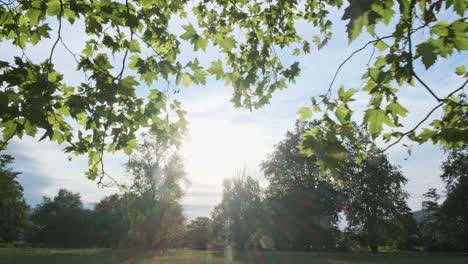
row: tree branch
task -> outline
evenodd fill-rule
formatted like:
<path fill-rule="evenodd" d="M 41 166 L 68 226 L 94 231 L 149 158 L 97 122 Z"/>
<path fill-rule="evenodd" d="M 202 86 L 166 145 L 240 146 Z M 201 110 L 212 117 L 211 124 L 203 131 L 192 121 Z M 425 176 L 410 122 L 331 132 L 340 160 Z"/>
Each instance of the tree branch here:
<path fill-rule="evenodd" d="M 411 133 L 412 133 L 430 117 L 437 109 L 444 105 L 445 101 L 450 97 L 464 88 L 468 82 L 468 78 L 461 86 L 453 91 L 449 94 L 447 95 L 445 99 L 441 99 L 441 102 L 430 111 L 419 123 L 410 130 L 404 133 L 394 142 L 385 148 L 382 152 L 386 151 L 393 146 L 397 144 L 405 137 Z"/>

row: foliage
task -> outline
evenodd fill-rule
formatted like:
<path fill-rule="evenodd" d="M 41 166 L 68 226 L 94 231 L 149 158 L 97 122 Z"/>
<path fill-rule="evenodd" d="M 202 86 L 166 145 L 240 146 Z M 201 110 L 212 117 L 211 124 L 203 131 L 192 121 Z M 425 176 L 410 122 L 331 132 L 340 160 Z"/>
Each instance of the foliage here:
<path fill-rule="evenodd" d="M 364 111 L 362 123 L 374 138 L 380 137 L 393 145 L 405 138 L 421 143 L 431 140 L 447 147 L 459 147 L 466 139 L 466 126 L 460 122 L 456 109 L 466 109 L 466 104 L 461 104 L 453 96 L 462 90 L 468 81 L 465 65 L 456 65 L 453 70 L 461 77 L 460 86 L 452 88 L 443 95 L 438 95 L 418 76 L 416 64 L 422 63 L 427 71 L 440 61 L 468 49 L 468 28 L 465 15 L 467 0 L 371 0 L 297 1 L 279 0 L 233 1 L 217 0 L 199 1 L 192 5 L 189 1 L 107 0 L 94 1 L 58 0 L 20 0 L 0 3 L 0 40 L 16 49 L 21 56 L 10 56 L 0 63 L 0 120 L 3 136 L 1 150 L 12 137 L 35 136 L 66 144 L 65 151 L 77 155 L 87 154 L 89 162 L 88 178 L 93 179 L 105 177 L 102 159 L 104 153 L 122 150 L 129 155 L 136 146 L 135 132 L 144 127 L 160 139 L 178 143 L 185 126 L 184 112 L 177 101 L 171 101 L 159 84 L 164 83 L 187 86 L 191 84 L 205 84 L 207 77 L 212 76 L 233 87 L 233 104 L 240 107 L 257 108 L 268 103 L 274 91 L 284 89 L 300 75 L 301 66 L 299 57 L 310 53 L 313 45 L 322 50 L 332 38 L 332 14 L 342 9 L 349 42 L 354 41 L 366 31 L 373 38 L 349 56 L 340 66 L 326 93 L 312 99 L 312 107 L 300 109 L 301 119 L 311 117 L 313 113 L 320 112 L 321 129 L 311 129 L 304 135 L 303 150 L 310 155 L 315 154 L 324 168 L 333 170 L 343 164 L 345 139 L 351 139 L 354 128 L 351 123 L 354 112 L 350 105 L 356 90 L 340 88 L 335 99 L 331 97 L 334 79 L 343 65 L 359 52 L 373 46 L 379 53 L 363 71 L 364 91 L 370 98 L 370 103 Z M 434 108 L 414 127 L 404 132 L 401 121 L 409 112 L 398 99 L 401 90 L 417 84 L 434 98 Z M 55 66 L 54 54 L 58 46 L 63 46 L 85 77 L 76 86 Z M 78 53 L 70 50 L 61 34 L 66 23 L 75 26 L 81 24 L 85 26 L 80 28 L 87 36 L 85 49 Z M 42 59 L 34 61 L 28 58 L 28 47 L 53 42 Z M 187 11 L 194 15 L 183 26 L 183 33 L 179 36 L 171 31 L 169 26 L 171 19 L 185 19 Z M 205 58 L 212 46 L 216 48 L 222 59 L 212 60 L 209 67 L 200 63 L 197 56 Z M 300 35 L 296 27 L 299 22 L 317 30 L 318 36 Z M 191 44 L 190 61 L 182 62 L 181 43 Z M 136 94 L 135 88 L 144 83 L 150 90 L 146 99 Z M 438 109 L 443 109 L 443 115 L 426 126 L 421 125 Z M 426 28 L 430 32 L 421 38 L 414 36 Z M 442 12 L 447 13 L 451 19 L 439 20 Z M 331 149 L 336 155 L 326 155 L 324 150 Z M 381 37 L 380 28 L 391 33 Z"/>
<path fill-rule="evenodd" d="M 391 237 L 391 231 L 396 229 L 396 225 L 402 224 L 401 220 L 409 218 L 410 210 L 407 205 L 408 194 L 403 190 L 403 186 L 407 181 L 398 167 L 394 166 L 389 162 L 387 157 L 375 150 L 368 153 L 368 158 L 360 163 L 356 163 L 353 159 L 348 159 L 346 175 L 343 176 L 344 180 L 340 182 L 342 190 L 346 196 L 345 202 L 346 210 L 346 217 L 350 227 L 360 226 L 365 230 L 365 234 L 367 238 L 367 243 L 372 252 L 377 252 L 379 244 L 384 244 L 387 239 Z M 402 231 L 397 234 L 402 237 Z"/>
<path fill-rule="evenodd" d="M 215 208 L 212 213 L 213 222 L 213 232 L 215 237 L 219 242 L 226 243 L 234 243 L 236 248 L 243 249 L 253 245 L 252 241 L 249 241 L 250 236 L 261 230 L 265 230 L 266 220 L 262 204 L 262 191 L 258 182 L 246 174 L 245 169 L 232 179 L 226 179 L 223 184 L 224 185 L 222 200 Z"/>
<path fill-rule="evenodd" d="M 261 166 L 266 178 L 270 183 L 266 191 L 266 204 L 271 214 L 272 228 L 271 232 L 276 248 L 286 250 L 316 250 L 333 249 L 336 244 L 338 214 L 342 206 L 342 198 L 329 179 L 320 176 L 315 157 L 309 157 L 301 154 L 298 148 L 301 134 L 313 124 L 297 122 L 294 130 L 287 132 L 285 138 L 275 146 L 274 150 L 266 160 L 262 162 Z"/>
<path fill-rule="evenodd" d="M 144 136 L 144 141 L 139 145 L 135 154 L 131 156 L 126 166 L 128 171 L 133 178 L 133 183 L 130 189 L 131 192 L 125 195 L 127 207 L 129 226 L 129 236 L 130 242 L 136 246 L 147 248 L 156 248 L 164 250 L 168 248 L 175 239 L 179 237 L 183 231 L 183 224 L 185 220 L 182 211 L 182 207 L 179 202 L 183 194 L 182 184 L 187 181 L 183 161 L 177 153 L 173 153 L 152 136 Z"/>
<path fill-rule="evenodd" d="M 56 196 L 52 199 L 44 196 L 42 201 L 33 211 L 31 217 L 32 222 L 37 226 L 36 233 L 31 236 L 32 242 L 49 246 L 65 248 L 70 247 L 85 247 L 91 245 L 94 238 L 92 234 L 92 216 L 91 212 L 83 207 L 80 194 L 69 191 L 65 189 L 60 189 Z"/>
<path fill-rule="evenodd" d="M 0 62 L 0 98 L 1 106 L 0 117 L 3 136 L 0 149 L 4 148 L 9 139 L 16 137 L 40 135 L 40 140 L 48 139 L 59 144 L 65 143 L 65 152 L 77 155 L 87 154 L 89 169 L 86 176 L 92 180 L 106 176 L 102 159 L 105 152 L 123 151 L 129 155 L 136 146 L 136 131 L 144 127 L 162 141 L 177 143 L 185 128 L 184 112 L 177 101 L 170 101 L 167 94 L 151 85 L 157 81 L 169 81 L 192 70 L 192 74 L 203 76 L 203 72 L 196 67 L 196 60 L 184 65 L 178 61 L 180 40 L 168 30 L 168 23 L 173 15 L 183 15 L 184 1 L 168 3 L 161 1 L 130 0 L 126 1 L 26 0 L 1 2 L 0 7 L 0 41 L 14 46 L 23 56 L 9 56 L 7 60 Z M 76 86 L 61 72 L 56 69 L 54 54 L 59 45 L 69 51 L 77 69 L 86 77 Z M 66 23 L 80 29 L 87 36 L 85 49 L 77 54 L 71 51 L 62 37 L 62 30 Z M 33 61 L 27 55 L 27 48 L 52 39 L 52 45 L 41 60 Z M 151 89 L 147 98 L 138 97 L 136 90 L 142 80 Z M 193 83 L 201 83 L 205 81 L 194 78 Z"/>
<path fill-rule="evenodd" d="M 0 241 L 5 242 L 12 242 L 21 239 L 27 225 L 27 211 L 28 207 L 23 197 L 23 189 L 17 179 L 17 177 L 20 173 L 15 171 L 9 167 L 14 159 L 11 155 L 2 154 L 0 157 Z"/>
<path fill-rule="evenodd" d="M 466 103 L 459 101 L 454 95 L 463 90 L 468 81 L 464 65 L 453 70 L 460 76 L 460 86 L 451 88 L 443 95 L 439 95 L 419 76 L 417 63 L 423 62 L 426 71 L 433 66 L 436 62 L 468 49 L 468 27 L 464 15 L 467 5 L 467 1 L 435 1 L 413 0 L 389 1 L 350 1 L 341 19 L 349 21 L 347 25 L 348 37 L 350 42 L 360 36 L 365 28 L 372 38 L 361 48 L 352 53 L 339 67 L 326 93 L 318 98 L 312 98 L 313 112 L 321 112 L 320 127 L 305 132 L 302 146 L 305 153 L 318 155 L 322 168 L 335 172 L 339 171 L 345 163 L 347 141 L 355 141 L 357 127 L 353 123 L 353 110 L 350 103 L 355 100 L 356 89 L 346 89 L 342 86 L 338 91 L 336 98 L 331 97 L 333 83 L 342 66 L 356 54 L 368 47 L 374 46 L 374 51 L 369 61 L 368 67 L 363 71 L 363 93 L 370 97 L 369 103 L 364 111 L 361 125 L 366 128 L 373 138 L 379 138 L 388 144 L 385 151 L 405 138 L 420 143 L 430 141 L 448 148 L 457 148 L 467 141 L 467 127 L 462 121 L 458 110 L 467 108 Z M 398 99 L 401 90 L 410 86 L 420 86 L 421 93 L 426 92 L 434 99 L 434 106 L 427 114 L 419 113 L 423 118 L 412 128 L 404 129 L 401 120 L 408 114 L 408 109 Z M 442 118 L 434 119 L 428 126 L 423 126 L 424 121 L 428 120 L 437 109 L 443 109 Z M 382 37 L 376 29 L 383 25 L 391 33 Z M 442 12 L 450 14 L 450 19 L 446 21 L 439 20 Z M 426 29 L 430 32 L 421 38 L 415 33 Z M 377 58 L 372 57 L 377 49 L 378 53 Z M 360 161 L 363 157 L 356 157 L 356 161 Z M 332 150 L 332 154 L 327 153 L 328 148 Z M 364 150 L 365 146 L 356 145 Z"/>
<path fill-rule="evenodd" d="M 464 148 L 450 152 L 447 159 L 443 164 L 442 168 L 443 170 L 442 179 L 446 182 L 447 188 L 447 198 L 442 204 L 440 213 L 445 217 L 445 226 L 448 232 L 448 236 L 456 249 L 462 250 L 466 250 L 468 246 L 468 148 L 465 144 Z"/>
<path fill-rule="evenodd" d="M 211 238 L 212 234 L 212 220 L 207 217 L 197 217 L 188 224 L 186 234 L 187 243 L 194 249 L 210 249 Z"/>
<path fill-rule="evenodd" d="M 99 201 L 94 207 L 92 223 L 93 226 L 92 231 L 94 234 L 94 239 L 93 244 L 97 247 L 117 248 L 126 245 L 128 240 L 128 231 L 129 227 L 127 211 L 126 197 L 115 194 L 114 195 L 108 196 Z"/>

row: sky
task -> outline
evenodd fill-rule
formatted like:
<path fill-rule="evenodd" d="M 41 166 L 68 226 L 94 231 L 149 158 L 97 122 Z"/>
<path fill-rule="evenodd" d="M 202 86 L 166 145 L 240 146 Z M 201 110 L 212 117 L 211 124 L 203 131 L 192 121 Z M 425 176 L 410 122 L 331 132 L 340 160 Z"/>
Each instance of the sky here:
<path fill-rule="evenodd" d="M 287 130 L 292 128 L 298 116 L 297 111 L 300 107 L 309 105 L 311 97 L 323 93 L 327 88 L 338 65 L 350 54 L 369 40 L 365 35 L 348 46 L 344 23 L 338 19 L 342 13 L 335 12 L 334 37 L 324 48 L 300 59 L 302 64 L 301 75 L 295 84 L 290 84 L 287 89 L 275 93 L 270 104 L 258 110 L 235 109 L 230 101 L 232 88 L 225 86 L 223 82 L 209 79 L 206 85 L 183 88 L 177 98 L 187 112 L 188 132 L 180 151 L 184 159 L 191 184 L 187 186 L 185 195 L 182 201 L 186 216 L 191 219 L 197 216 L 208 216 L 213 207 L 221 201 L 222 185 L 223 179 L 234 176 L 237 170 L 245 168 L 248 174 L 261 182 L 264 187 L 268 184 L 258 166 L 273 150 L 274 145 L 282 139 Z M 62 152 L 63 147 L 53 143 L 25 137 L 21 140 L 15 139 L 11 141 L 8 151 L 15 157 L 14 169 L 23 172 L 19 179 L 24 188 L 24 193 L 28 203 L 34 205 L 40 202 L 42 196 L 54 196 L 60 188 L 65 188 L 81 193 L 84 204 L 90 207 L 105 196 L 117 192 L 116 188 L 99 188 L 95 182 L 86 179 L 84 173 L 87 167 L 86 157 L 77 157 L 68 162 L 68 156 Z M 423 145 L 414 145 L 412 155 L 408 157 L 406 150 L 401 144 L 389 149 L 389 156 L 393 164 L 400 166 L 408 182 L 405 187 L 410 195 L 408 203 L 413 210 L 421 209 L 422 194 L 432 187 L 443 190 L 444 186 L 440 178 L 440 166 L 446 155 L 439 147 L 428 143 Z M 416 71 L 441 97 L 461 84 L 461 80 L 452 72 L 455 67 L 468 60 L 465 52 L 438 64 L 426 72 L 420 62 L 416 64 Z M 403 123 L 407 127 L 413 125 L 434 106 L 434 99 L 422 90 L 420 85 L 413 87 L 403 87 L 399 98 L 401 103 L 411 111 Z M 335 91 L 342 83 L 347 88 L 359 88 L 362 83 L 360 78 L 373 49 L 366 49 L 344 66 L 335 83 Z M 62 47 L 58 45 L 55 57 L 55 62 L 69 81 L 77 83 L 83 76 L 74 71 L 75 67 L 72 58 Z M 106 155 L 104 160 L 109 173 L 118 180 L 129 180 L 124 168 L 127 157 L 121 153 Z M 82 49 L 85 36 L 80 35 L 79 25 L 73 27 L 65 25 L 63 37 L 71 49 L 77 51 Z M 32 58 L 43 58 L 45 47 L 51 44 L 46 42 L 43 46 L 27 48 L 28 55 Z M 0 59 L 10 58 L 16 51 L 8 44 L 0 43 L 0 49 L 5 50 L 0 55 Z M 367 99 L 360 92 L 353 106 L 359 113 L 367 104 Z M 303 35 L 311 35 L 316 31 L 308 25 L 298 24 L 297 28 Z M 207 53 L 203 57 L 205 61 L 218 57 L 216 48 L 208 47 Z M 188 59 L 194 56 L 191 46 L 184 45 L 182 58 Z M 181 32 L 180 26 L 185 22 L 174 20 L 171 25 L 174 32 Z M 138 90 L 139 94 L 144 95 L 148 89 L 142 85 Z M 293 61 L 294 57 L 283 57 L 287 61 Z M 422 32 L 421 37 L 427 36 L 428 32 Z M 358 119 L 363 115 L 357 114 Z"/>

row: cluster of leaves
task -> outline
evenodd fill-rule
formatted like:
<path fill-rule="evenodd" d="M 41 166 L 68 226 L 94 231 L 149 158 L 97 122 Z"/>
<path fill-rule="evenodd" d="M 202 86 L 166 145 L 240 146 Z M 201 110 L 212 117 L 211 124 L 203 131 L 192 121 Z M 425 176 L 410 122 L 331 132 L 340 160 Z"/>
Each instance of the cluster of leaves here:
<path fill-rule="evenodd" d="M 183 12 L 184 2 L 146 1 L 126 1 L 25 0 L 21 1 L 2 1 L 0 5 L 0 41 L 11 42 L 23 55 L 0 63 L 0 117 L 3 136 L 0 149 L 4 149 L 11 137 L 34 136 L 41 132 L 40 141 L 47 138 L 60 144 L 66 143 L 64 151 L 77 155 L 86 154 L 89 158 L 88 178 L 93 180 L 104 175 L 102 159 L 105 152 L 123 151 L 129 155 L 137 145 L 136 131 L 146 129 L 161 140 L 177 144 L 185 129 L 184 112 L 177 101 L 170 101 L 162 89 L 151 89 L 147 98 L 140 98 L 135 91 L 143 80 L 149 88 L 154 82 L 184 76 L 185 67 L 197 70 L 195 61 L 184 66 L 177 61 L 179 42 L 176 36 L 168 31 L 168 23 L 173 14 Z M 72 87 L 62 73 L 55 69 L 54 53 L 59 44 L 66 48 L 77 64 L 77 70 L 83 72 L 86 77 L 81 84 Z M 73 53 L 62 38 L 62 27 L 67 23 L 75 27 L 78 21 L 83 22 L 87 38 L 84 50 L 79 54 Z M 51 26 L 56 30 L 53 44 L 44 61 L 34 62 L 27 55 L 26 49 L 54 35 Z M 118 62 L 109 58 L 110 54 L 122 58 Z M 152 51 L 151 55 L 144 57 L 144 50 Z M 127 67 L 133 72 L 125 74 Z M 204 81 L 194 78 L 199 83 Z"/>
<path fill-rule="evenodd" d="M 398 8 L 394 7 L 395 1 L 349 1 L 349 5 L 345 10 L 343 19 L 350 19 L 347 27 L 349 42 L 355 40 L 365 28 L 374 39 L 368 42 L 361 48 L 352 53 L 338 68 L 337 74 L 343 65 L 359 52 L 370 46 L 374 46 L 374 50 L 362 78 L 364 82 L 361 90 L 370 96 L 369 104 L 364 113 L 361 125 L 369 132 L 373 139 L 380 137 L 385 142 L 389 143 L 384 151 L 406 138 L 419 143 L 430 141 L 448 148 L 457 148 L 467 141 L 468 129 L 461 119 L 460 113 L 466 110 L 468 106 L 457 98 L 456 94 L 462 90 L 468 82 L 466 68 L 462 65 L 456 68 L 455 72 L 462 78 L 461 85 L 450 90 L 443 96 L 438 96 L 417 74 L 414 64 L 419 61 L 423 63 L 426 70 L 433 66 L 438 59 L 445 58 L 468 49 L 468 27 L 464 16 L 467 5 L 467 1 L 421 1 L 398 1 Z M 359 142 L 360 138 L 355 137 L 359 126 L 353 123 L 353 111 L 349 105 L 358 90 L 340 88 L 335 99 L 330 98 L 334 78 L 326 94 L 320 96 L 320 101 L 312 97 L 312 106 L 299 109 L 300 118 L 304 120 L 311 118 L 314 113 L 321 113 L 320 126 L 311 129 L 303 135 L 302 147 L 304 152 L 310 155 L 317 154 L 320 164 L 326 170 L 337 172 L 344 163 L 347 142 Z M 409 111 L 399 102 L 398 93 L 401 88 L 419 85 L 434 98 L 435 105 L 413 128 L 403 131 L 401 120 Z M 378 37 L 374 28 L 381 23 L 388 25 L 392 19 L 396 20 L 394 28 L 388 36 Z M 445 5 L 446 11 L 456 17 L 452 22 L 438 21 L 437 15 Z M 413 34 L 424 29 L 429 29 L 430 33 L 427 38 L 417 44 L 413 39 Z M 439 107 L 443 109 L 443 117 L 433 120 L 428 126 L 418 130 Z M 380 53 L 370 64 L 377 49 Z M 366 157 L 359 155 L 354 158 L 359 161 Z M 357 144 L 363 151 L 366 144 Z"/>
<path fill-rule="evenodd" d="M 464 88 L 467 82 L 443 96 L 439 96 L 416 74 L 413 62 L 421 61 L 428 70 L 436 61 L 468 48 L 468 27 L 464 16 L 467 5 L 466 0 L 347 0 L 308 1 L 270 0 L 214 0 L 200 1 L 191 7 L 191 23 L 183 25 L 184 32 L 179 36 L 170 31 L 169 22 L 174 18 L 185 18 L 189 1 L 128 0 L 122 1 L 100 0 L 21 0 L 0 2 L 0 41 L 13 44 L 22 55 L 0 62 L 0 123 L 3 135 L 1 150 L 12 137 L 42 133 L 41 138 L 67 144 L 64 151 L 78 155 L 87 154 L 89 159 L 88 178 L 93 179 L 104 177 L 102 158 L 105 152 L 123 151 L 128 154 L 137 146 L 135 134 L 139 129 L 147 129 L 162 140 L 178 143 L 185 127 L 184 112 L 177 101 L 171 101 L 161 88 L 151 89 L 148 98 L 141 98 L 134 91 L 141 81 L 151 88 L 155 84 L 175 82 L 176 85 L 205 84 L 207 76 L 211 75 L 233 87 L 233 103 L 238 107 L 257 108 L 268 103 L 274 91 L 283 89 L 300 75 L 299 57 L 309 53 L 313 44 L 319 49 L 323 48 L 332 37 L 331 11 L 344 8 L 342 20 L 347 21 L 348 41 L 354 41 L 365 29 L 374 39 L 352 54 L 339 68 L 355 54 L 372 45 L 383 54 L 377 57 L 364 73 L 365 84 L 363 90 L 372 98 L 361 122 L 375 138 L 380 136 L 388 142 L 394 138 L 396 144 L 405 137 L 420 143 L 430 140 L 448 147 L 456 147 L 466 140 L 466 127 L 459 122 L 457 109 L 466 108 L 466 104 L 460 104 L 453 96 Z M 336 166 L 345 155 L 343 144 L 353 133 L 351 102 L 355 90 L 340 89 L 336 99 L 331 98 L 332 83 L 328 91 L 318 99 L 312 98 L 313 107 L 300 109 L 301 119 L 307 119 L 315 112 L 321 112 L 321 129 L 308 131 L 304 136 L 303 149 L 308 154 L 316 153 L 325 170 Z M 397 94 L 401 86 L 415 85 L 415 80 L 433 96 L 437 104 L 419 124 L 407 132 L 401 131 L 401 118 L 407 114 L 407 109 L 399 103 Z M 73 86 L 54 66 L 54 52 L 59 45 L 65 46 L 86 78 L 81 84 Z M 180 53 L 181 40 L 190 43 L 195 51 L 205 53 L 209 44 L 218 48 L 223 59 L 212 61 L 210 67 L 204 67 L 197 58 L 181 64 Z M 85 48 L 78 54 L 72 53 L 61 36 L 63 23 L 77 25 L 79 21 L 84 23 L 84 30 L 88 37 Z M 39 44 L 50 38 L 54 41 L 44 61 L 34 62 L 28 58 L 26 50 L 29 46 Z M 442 118 L 434 121 L 420 132 L 415 130 L 439 108 L 445 109 Z M 305 37 L 297 32 L 297 23 L 305 23 L 316 29 L 319 35 Z M 412 35 L 425 28 L 430 29 L 430 34 L 417 44 L 413 40 Z M 394 24 L 391 35 L 379 37 L 376 31 L 377 26 L 382 24 L 387 28 Z M 449 22 L 439 21 L 437 17 L 444 7 L 446 12 L 457 18 Z M 466 66 L 460 65 L 455 72 L 466 79 Z M 298 59 L 291 63 L 286 62 L 291 56 Z M 121 59 L 112 61 L 110 54 Z M 387 133 L 385 126 L 394 129 Z M 127 68 L 132 69 L 131 73 L 125 74 Z M 288 59 L 280 58 L 283 53 Z M 168 116 L 175 111 L 175 117 Z"/>

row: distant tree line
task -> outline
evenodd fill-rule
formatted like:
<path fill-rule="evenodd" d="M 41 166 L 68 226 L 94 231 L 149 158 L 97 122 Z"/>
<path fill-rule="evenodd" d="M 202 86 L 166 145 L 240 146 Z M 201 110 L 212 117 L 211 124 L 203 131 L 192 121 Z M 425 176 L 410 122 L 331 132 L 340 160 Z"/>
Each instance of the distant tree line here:
<path fill-rule="evenodd" d="M 409 250 L 421 249 L 430 250 L 468 250 L 468 147 L 448 152 L 447 160 L 442 163 L 442 178 L 446 185 L 447 199 L 441 204 L 437 203 L 440 197 L 434 188 L 428 192 L 421 211 L 413 213 L 407 205 L 408 195 L 403 188 L 407 180 L 397 166 L 391 164 L 388 159 L 364 132 L 354 136 L 361 141 L 347 143 L 348 155 L 363 156 L 362 161 L 357 162 L 355 158 L 345 158 L 346 162 L 339 174 L 321 171 L 315 155 L 304 156 L 299 149 L 302 134 L 315 124 L 307 122 L 297 122 L 293 130 L 286 133 L 285 138 L 276 145 L 273 151 L 260 165 L 268 184 L 265 189 L 243 169 L 235 177 L 224 180 L 222 200 L 213 210 L 210 217 L 200 217 L 186 222 L 180 201 L 183 195 L 183 184 L 187 181 L 183 162 L 177 152 L 147 136 L 143 136 L 143 141 L 125 166 L 133 181 L 126 192 L 105 197 L 91 209 L 84 208 L 80 195 L 62 188 L 53 198 L 46 197 L 34 208 L 29 208 L 24 200 L 22 187 L 17 180 L 18 173 L 11 168 L 13 157 L 6 155 L 0 155 L 1 190 L 0 195 L 0 241 L 8 243 L 20 240 L 36 245 L 51 247 L 135 247 L 164 250 L 175 247 L 190 247 L 196 249 L 246 249 L 303 251 L 348 250 L 367 249 L 375 253 L 382 247 Z M 355 144 L 363 144 L 356 149 Z"/>

